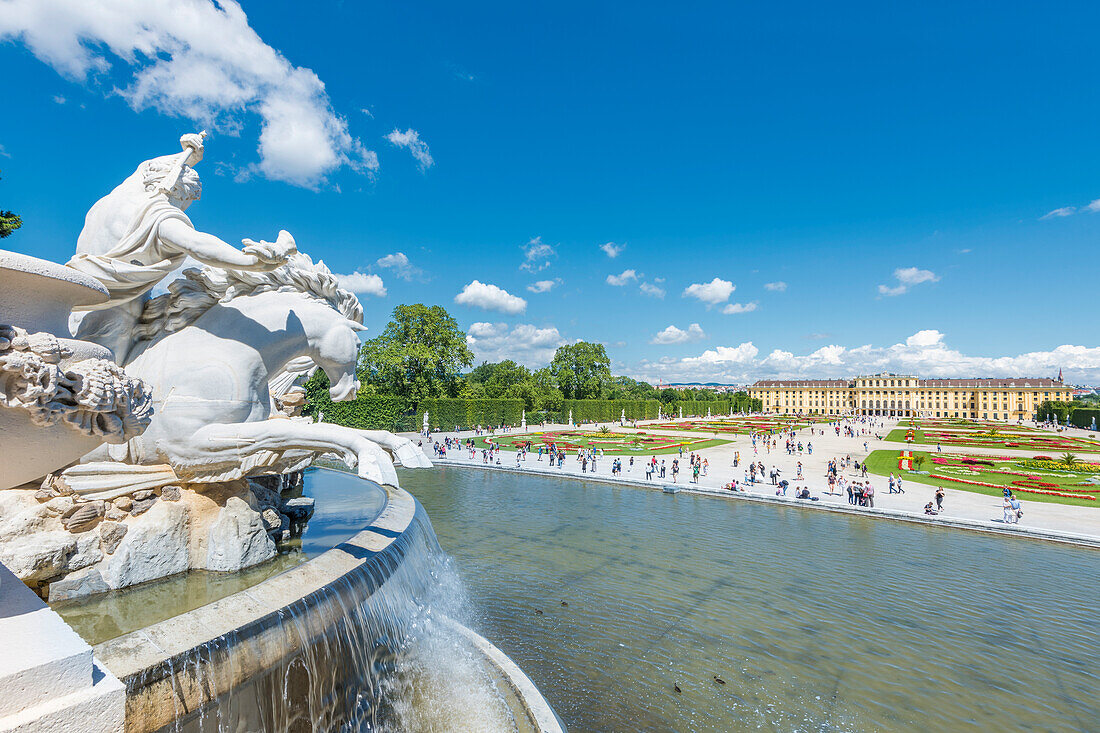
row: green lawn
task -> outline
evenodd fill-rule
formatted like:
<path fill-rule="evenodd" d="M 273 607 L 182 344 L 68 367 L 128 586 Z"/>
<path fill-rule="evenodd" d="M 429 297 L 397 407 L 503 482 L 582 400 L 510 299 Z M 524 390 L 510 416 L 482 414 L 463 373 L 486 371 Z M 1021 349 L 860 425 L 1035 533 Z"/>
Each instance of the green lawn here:
<path fill-rule="evenodd" d="M 488 448 L 491 440 L 503 450 L 516 450 L 521 445 L 531 440 L 533 450 L 537 451 L 540 444 L 548 447 L 552 443 L 570 452 L 575 452 L 581 448 L 601 448 L 606 455 L 657 455 L 678 453 L 682 446 L 685 452 L 696 451 L 729 443 L 731 441 L 690 436 L 668 435 L 642 432 L 630 433 L 587 431 L 577 429 L 478 437 L 474 439 L 476 448 Z"/>
<path fill-rule="evenodd" d="M 988 427 L 978 427 L 971 422 L 972 428 L 934 428 L 914 429 L 914 444 L 951 446 L 958 447 L 980 447 L 997 449 L 1028 450 L 1053 456 L 1068 451 L 1100 452 L 1100 443 L 1083 438 L 1062 436 L 1054 433 L 1010 426 L 999 427 L 995 434 L 990 434 Z M 903 442 L 910 428 L 896 428 L 885 437 L 888 441 Z"/>
<path fill-rule="evenodd" d="M 1008 486 L 1023 502 L 1045 502 L 1097 508 L 1100 503 L 1100 493 L 1093 493 L 1098 499 L 1092 500 L 1032 493 L 1010 483 L 1025 477 L 1011 474 L 996 473 L 997 470 L 1009 470 L 1032 475 L 1044 482 L 1056 484 L 1058 488 L 1050 490 L 1083 488 L 1072 485 L 1084 482 L 1091 477 L 1100 476 L 1100 473 L 1036 470 L 1020 466 L 1018 461 L 992 460 L 993 466 L 959 466 L 956 452 L 945 454 L 950 464 L 936 464 L 933 460 L 937 453 L 913 451 L 913 457 L 922 455 L 926 458 L 921 470 L 948 476 L 963 471 L 974 471 L 977 475 L 960 475 L 959 478 L 994 484 L 998 487 L 979 486 L 914 473 L 908 470 L 899 470 L 898 463 L 901 451 L 895 450 L 875 450 L 867 458 L 868 472 L 883 476 L 890 474 L 901 475 L 908 486 L 913 482 L 1001 497 L 1004 486 Z M 985 460 L 989 457 L 974 455 L 967 458 Z"/>

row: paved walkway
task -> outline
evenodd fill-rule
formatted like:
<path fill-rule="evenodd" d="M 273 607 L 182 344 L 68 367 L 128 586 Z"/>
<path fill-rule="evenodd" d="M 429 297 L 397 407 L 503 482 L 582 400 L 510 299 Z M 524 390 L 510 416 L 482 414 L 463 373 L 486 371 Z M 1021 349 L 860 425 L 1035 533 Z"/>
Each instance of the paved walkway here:
<path fill-rule="evenodd" d="M 765 466 L 765 479 L 773 467 L 779 468 L 782 478 L 790 481 L 789 494 L 796 483 L 806 485 L 819 501 L 811 502 L 776 496 L 776 487 L 765 483 L 749 484 L 747 495 L 751 497 L 776 499 L 805 506 L 859 511 L 868 514 L 926 519 L 922 508 L 932 499 L 936 487 L 906 480 L 904 494 L 887 494 L 887 477 L 868 474 L 875 489 L 875 511 L 849 506 L 846 495 L 828 495 L 825 474 L 828 461 L 850 455 L 853 460 L 862 462 L 869 452 L 879 449 L 903 449 L 908 446 L 877 440 L 872 436 L 852 438 L 838 437 L 827 427 L 824 432 L 815 426 L 813 435 L 807 427 L 796 432 L 796 440 L 813 445 L 813 455 L 788 456 L 782 446 L 769 452 L 762 448 L 754 454 L 750 436 L 719 436 L 731 443 L 697 452 L 708 460 L 710 472 L 696 485 L 691 483 L 686 452 L 682 461 L 678 486 L 683 489 L 698 489 L 730 496 L 722 487 L 734 478 L 742 482 L 748 460 L 762 461 Z M 1100 545 L 1100 509 L 1023 500 L 1024 516 L 1018 525 L 1004 525 L 1001 498 L 962 490 L 946 489 L 943 514 L 926 518 L 936 523 L 1015 532 L 1026 535 L 1031 529 L 1043 534 L 1064 536 L 1068 540 Z M 638 456 L 632 473 L 628 471 L 629 456 L 623 456 L 624 468 L 621 478 L 610 474 L 614 456 L 607 456 L 597 462 L 597 473 L 582 474 L 574 451 L 570 451 L 562 468 L 550 467 L 547 456 L 540 463 L 537 454 L 529 454 L 519 467 L 526 471 L 645 485 L 643 463 L 648 457 Z M 450 450 L 446 464 L 482 466 L 481 452 L 471 461 L 468 451 Z M 500 453 L 500 467 L 516 470 L 515 452 L 505 450 Z M 475 435 L 471 430 L 457 433 L 432 433 L 432 439 L 442 441 L 444 436 L 467 438 Z M 1006 453 L 993 450 L 944 448 L 952 452 L 985 453 Z M 875 432 L 885 436 L 896 424 L 888 420 L 884 425 L 875 427 Z M 526 432 L 569 428 L 564 425 L 532 426 Z M 672 484 L 670 472 L 665 480 L 652 482 L 654 489 Z M 741 464 L 736 470 L 732 466 L 733 455 L 740 451 Z M 851 469 L 842 472 L 850 480 L 859 479 L 859 474 Z M 796 479 L 798 461 L 802 463 L 803 480 Z M 670 466 L 675 454 L 660 456 Z M 613 430 L 625 433 L 632 430 L 612 425 Z M 645 424 L 639 423 L 638 430 L 653 431 Z M 682 433 L 698 436 L 706 433 Z"/>

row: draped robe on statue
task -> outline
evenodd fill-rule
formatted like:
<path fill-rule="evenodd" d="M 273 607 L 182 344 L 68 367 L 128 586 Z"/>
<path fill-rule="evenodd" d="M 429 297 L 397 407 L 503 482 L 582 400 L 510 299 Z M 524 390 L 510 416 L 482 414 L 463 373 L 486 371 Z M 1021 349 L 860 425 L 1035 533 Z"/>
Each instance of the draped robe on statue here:
<path fill-rule="evenodd" d="M 188 254 L 162 240 L 159 229 L 166 220 L 177 219 L 193 229 L 192 221 L 163 192 L 147 190 L 142 169 L 149 164 L 171 159 L 163 158 L 147 162 L 109 194 L 98 201 L 89 212 L 77 246 L 77 254 L 66 264 L 95 278 L 106 286 L 110 294 L 108 302 L 78 309 L 88 311 L 74 328 L 74 335 L 81 339 L 96 342 L 112 350 L 118 363 L 124 364 L 132 343 L 132 329 L 139 319 L 151 289 L 184 262 Z"/>

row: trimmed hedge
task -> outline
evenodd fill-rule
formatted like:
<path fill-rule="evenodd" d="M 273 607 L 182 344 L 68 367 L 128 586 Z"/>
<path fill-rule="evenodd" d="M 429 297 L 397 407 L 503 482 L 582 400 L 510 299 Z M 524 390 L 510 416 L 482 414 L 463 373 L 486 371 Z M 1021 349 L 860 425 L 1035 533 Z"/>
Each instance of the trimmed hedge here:
<path fill-rule="evenodd" d="M 554 419 L 567 424 L 571 410 L 574 423 L 599 422 L 613 422 L 619 420 L 625 410 L 627 420 L 657 419 L 660 404 L 659 400 L 564 400 L 560 411 Z"/>
<path fill-rule="evenodd" d="M 517 426 L 521 424 L 525 402 L 521 399 L 474 399 L 441 398 L 423 400 L 417 407 L 417 429 L 423 429 L 423 412 L 428 411 L 429 425 L 431 429 L 452 430 L 457 426 L 464 429 L 480 426 L 485 427 L 497 427 L 502 425 Z"/>
<path fill-rule="evenodd" d="M 1075 426 L 1087 430 L 1092 428 L 1093 419 L 1100 428 L 1100 409 L 1092 408 L 1079 408 L 1074 409 L 1070 414 L 1069 418 L 1069 422 Z"/>
<path fill-rule="evenodd" d="M 384 430 L 399 432 L 420 429 L 412 423 L 407 402 L 401 397 L 383 395 L 361 394 L 354 400 L 346 402 L 333 402 L 329 395 L 330 382 L 322 370 L 318 370 L 306 383 L 306 403 L 302 413 L 315 417 L 321 413 L 322 421 L 359 429 Z"/>
<path fill-rule="evenodd" d="M 1068 422 L 1070 413 L 1073 409 L 1073 404 L 1069 402 L 1044 400 L 1035 411 L 1035 419 L 1041 421 L 1046 421 L 1050 420 L 1052 416 L 1057 416 L 1058 422 L 1064 425 Z"/>

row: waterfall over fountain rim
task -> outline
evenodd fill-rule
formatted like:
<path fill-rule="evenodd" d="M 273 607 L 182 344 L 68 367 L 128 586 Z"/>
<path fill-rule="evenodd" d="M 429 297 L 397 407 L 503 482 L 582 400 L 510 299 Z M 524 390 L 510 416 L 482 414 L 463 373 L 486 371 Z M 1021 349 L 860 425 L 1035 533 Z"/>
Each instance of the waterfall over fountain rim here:
<path fill-rule="evenodd" d="M 327 654 L 331 642 L 360 644 L 354 632 L 361 629 L 366 613 L 381 617 L 379 644 L 386 645 L 406 633 L 401 617 L 404 610 L 375 592 L 393 578 L 411 572 L 407 567 L 416 555 L 415 544 L 438 547 L 426 513 L 414 497 L 400 489 L 386 485 L 387 505 L 374 522 L 349 540 L 307 562 L 248 589 L 192 611 L 95 646 L 96 655 L 125 684 L 127 692 L 126 730 L 131 731 L 177 729 L 182 719 L 201 719 L 211 708 L 221 729 L 222 703 L 233 702 L 234 691 L 300 655 Z M 522 704 L 523 730 L 564 731 L 547 702 L 507 656 L 470 631 L 466 638 L 507 681 L 513 697 Z M 370 649 L 352 661 L 353 673 L 371 674 L 368 668 L 387 663 Z M 309 704 L 329 716 L 338 705 L 313 693 Z M 345 692 L 338 684 L 333 691 Z"/>

